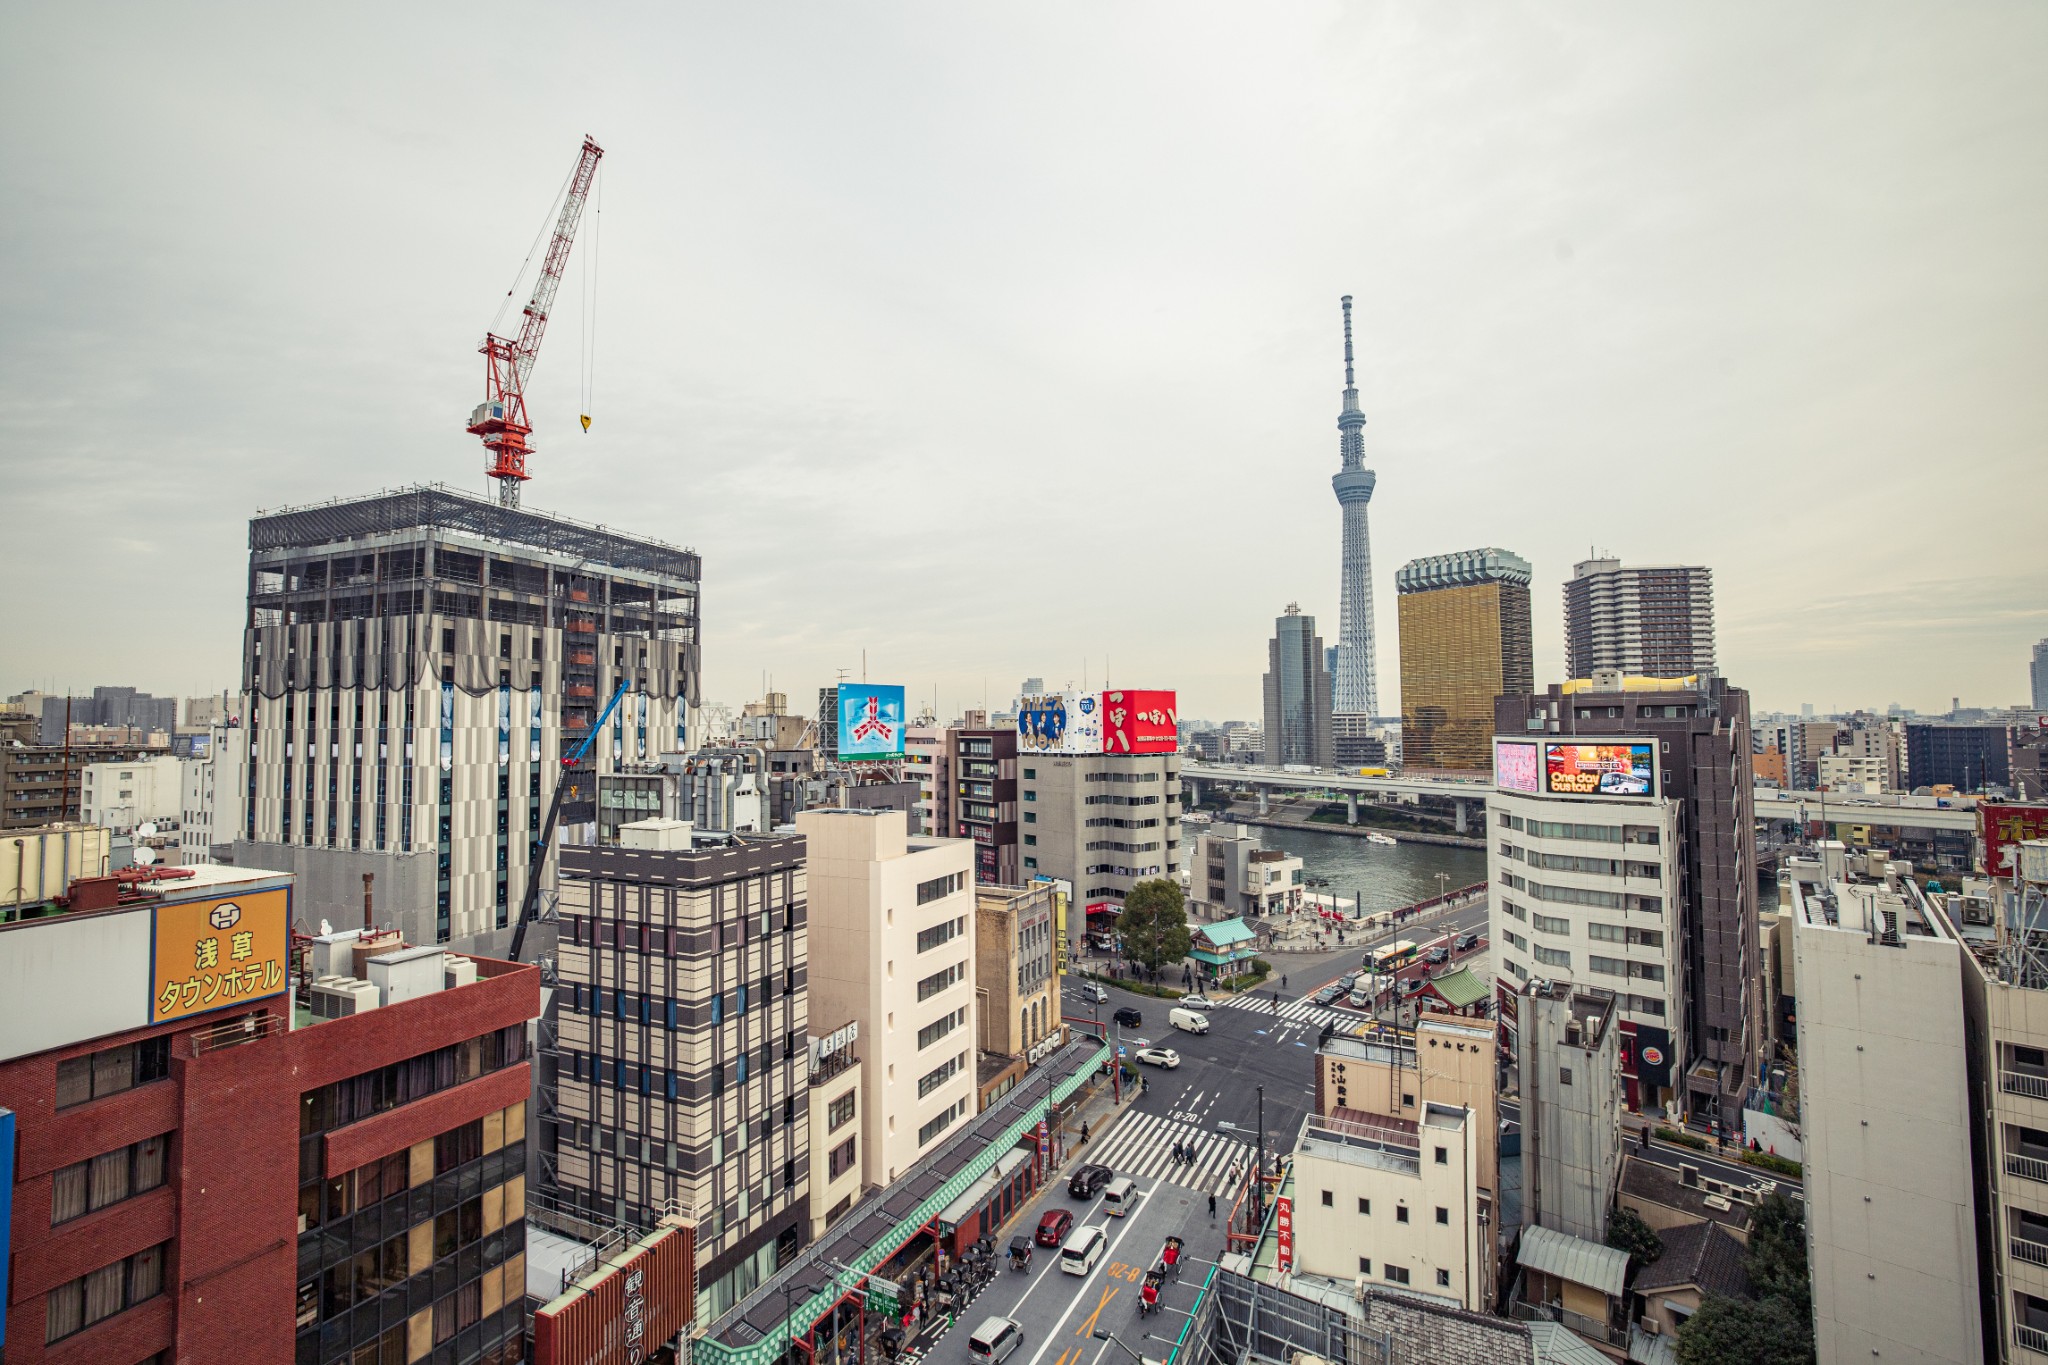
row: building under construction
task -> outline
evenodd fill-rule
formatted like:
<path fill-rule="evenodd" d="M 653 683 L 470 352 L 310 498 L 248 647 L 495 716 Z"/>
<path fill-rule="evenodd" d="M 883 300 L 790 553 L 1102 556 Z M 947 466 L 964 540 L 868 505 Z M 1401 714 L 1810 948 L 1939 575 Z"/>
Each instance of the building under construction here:
<path fill-rule="evenodd" d="M 380 915 L 418 943 L 456 943 L 484 953 L 501 949 L 525 887 L 530 855 L 565 755 L 584 739 L 620 685 L 627 691 L 572 783 L 690 749 L 700 697 L 699 556 L 692 551 L 432 484 L 258 515 L 252 520 L 243 669 L 249 762 L 242 825 L 227 853 L 235 863 L 293 870 L 299 880 L 298 917 L 353 922 L 364 897 L 363 874 L 374 874 Z M 594 789 L 569 791 L 561 818 L 571 825 L 595 820 Z"/>

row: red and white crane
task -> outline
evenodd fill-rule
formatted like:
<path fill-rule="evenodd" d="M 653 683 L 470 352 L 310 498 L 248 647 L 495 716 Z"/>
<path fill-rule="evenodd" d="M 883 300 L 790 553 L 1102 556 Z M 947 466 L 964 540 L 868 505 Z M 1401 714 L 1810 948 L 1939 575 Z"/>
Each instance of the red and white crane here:
<path fill-rule="evenodd" d="M 486 399 L 474 409 L 467 430 L 481 438 L 492 459 L 486 473 L 499 482 L 499 504 L 506 507 L 518 507 L 520 484 L 529 478 L 526 460 L 532 449 L 527 440 L 532 430 L 526 411 L 525 390 L 570 253 L 571 247 L 603 150 L 592 138 L 585 136 L 576 167 L 569 180 L 556 225 L 515 340 L 488 333 L 479 350 L 487 359 Z"/>

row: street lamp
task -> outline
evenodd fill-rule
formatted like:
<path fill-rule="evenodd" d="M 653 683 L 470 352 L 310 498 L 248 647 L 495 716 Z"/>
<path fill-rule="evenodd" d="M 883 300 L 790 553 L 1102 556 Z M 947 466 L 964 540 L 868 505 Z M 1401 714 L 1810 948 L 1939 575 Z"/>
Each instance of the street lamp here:
<path fill-rule="evenodd" d="M 1263 1182 L 1263 1097 L 1264 1087 L 1261 1083 L 1257 1088 L 1257 1108 L 1256 1161 L 1254 1173 L 1255 1205 L 1255 1213 L 1258 1221 L 1262 1224 L 1264 1191 Z"/>
<path fill-rule="evenodd" d="M 1149 1365 L 1145 1357 L 1125 1344 L 1111 1332 L 1097 1329 L 1091 1333 L 1094 1339 L 1109 1342 L 1117 1346 L 1141 1365 Z"/>

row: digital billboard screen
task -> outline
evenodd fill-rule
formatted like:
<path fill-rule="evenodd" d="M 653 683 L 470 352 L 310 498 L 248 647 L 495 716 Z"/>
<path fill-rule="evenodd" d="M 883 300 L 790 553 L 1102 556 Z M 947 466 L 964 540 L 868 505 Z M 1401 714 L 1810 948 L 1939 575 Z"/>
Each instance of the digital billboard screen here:
<path fill-rule="evenodd" d="M 905 687 L 896 685 L 840 684 L 838 697 L 839 715 L 836 756 L 843 761 L 880 761 L 903 758 L 904 753 Z"/>
<path fill-rule="evenodd" d="M 1093 692 L 1059 691 L 1025 695 L 1020 698 L 1017 722 L 1018 747 L 1020 754 L 1086 755 L 1103 753 L 1104 735 L 1101 695 Z"/>
<path fill-rule="evenodd" d="M 1538 747 L 1534 744 L 1502 741 L 1496 740 L 1494 748 L 1494 767 L 1496 786 L 1503 791 L 1537 794 L 1540 790 Z"/>
<path fill-rule="evenodd" d="M 1545 743 L 1545 789 L 1549 794 L 1648 797 L 1655 795 L 1654 748 L 1649 742 L 1603 744 Z"/>
<path fill-rule="evenodd" d="M 1103 693 L 1103 752 L 1114 754 L 1174 753 L 1178 751 L 1177 694 L 1172 691 L 1118 690 Z"/>

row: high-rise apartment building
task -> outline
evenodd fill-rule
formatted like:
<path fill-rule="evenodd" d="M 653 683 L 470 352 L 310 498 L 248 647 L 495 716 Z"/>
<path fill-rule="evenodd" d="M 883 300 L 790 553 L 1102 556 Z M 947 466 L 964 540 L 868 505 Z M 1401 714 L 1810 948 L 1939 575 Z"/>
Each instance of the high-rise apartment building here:
<path fill-rule="evenodd" d="M 1642 566 L 1625 568 L 1617 558 L 1599 558 L 1578 562 L 1563 589 L 1568 674 L 1572 677 L 1591 677 L 1596 671 L 1617 670 L 1625 675 L 1674 678 L 1715 672 L 1712 570 L 1699 566 Z"/>
<path fill-rule="evenodd" d="M 1297 604 L 1291 602 L 1276 620 L 1274 634 L 1269 643 L 1269 666 L 1264 678 L 1264 762 L 1269 766 L 1302 765 L 1325 768 L 1332 764 L 1332 681 L 1324 666 L 1325 652 L 1312 615 L 1304 615 Z"/>
<path fill-rule="evenodd" d="M 1906 781 L 1914 788 L 1949 785 L 1961 792 L 1977 792 L 1988 786 L 2007 786 L 2011 780 L 2013 737 L 2011 727 L 1996 725 L 1939 723 L 1911 723 L 1906 726 Z"/>
<path fill-rule="evenodd" d="M 2043 639 L 2032 648 L 2029 667 L 2031 708 L 2038 712 L 2048 712 L 2048 639 Z"/>
<path fill-rule="evenodd" d="M 1364 465 L 1363 431 L 1367 421 L 1359 406 L 1353 367 L 1350 295 L 1342 298 L 1345 344 L 1345 386 L 1338 424 L 1340 432 L 1340 471 L 1331 480 L 1343 517 L 1339 636 L 1331 709 L 1352 715 L 1377 716 L 1379 711 L 1376 677 L 1376 651 L 1368 511 L 1377 476 Z"/>
<path fill-rule="evenodd" d="M 80 820 L 84 770 L 95 763 L 125 763 L 147 758 L 160 751 L 124 745 L 54 744 L 40 745 L 0 745 L 0 829 L 34 828 L 59 822 Z"/>
<path fill-rule="evenodd" d="M 1522 1123 L 1522 1161 L 1525 1222 L 1592 1243 L 1603 1244 L 1621 1170 L 1618 995 L 1614 990 L 1532 979 L 1516 1002 L 1520 1029 L 1519 1088 Z"/>
<path fill-rule="evenodd" d="M 1663 1103 L 1734 1125 L 1763 1055 L 1767 1032 L 1759 934 L 1748 696 L 1717 676 L 1689 685 L 1606 676 L 1551 686 L 1546 694 L 1500 698 L 1494 759 L 1495 791 L 1489 796 L 1491 916 L 1502 1022 L 1514 1040 L 1516 997 L 1524 983 L 1536 978 L 1608 987 L 1618 992 L 1625 1090 L 1631 1107 Z"/>
<path fill-rule="evenodd" d="M 582 778 L 687 749 L 699 696 L 698 556 L 690 551 L 432 485 L 258 516 L 251 521 L 243 737 L 251 756 L 235 862 L 289 868 L 299 875 L 302 916 L 341 915 L 360 895 L 360 874 L 371 872 L 417 942 L 506 941 L 529 873 L 529 854 L 567 753 L 588 736 L 616 689 L 626 687 L 561 816 L 568 825 L 595 820 L 595 789 Z"/>
<path fill-rule="evenodd" d="M 1353 713 L 1335 712 L 1332 717 L 1332 755 L 1334 765 L 1341 768 L 1386 766 L 1388 762 L 1388 747 L 1384 730 L 1377 719 Z"/>
<path fill-rule="evenodd" d="M 810 988 L 812 1006 L 822 1021 L 855 1023 L 864 1046 L 859 1132 L 868 1182 L 890 1184 L 973 1116 L 975 1110 L 977 1013 L 972 843 L 956 839 L 910 838 L 904 812 L 832 809 L 801 812 L 796 821 L 807 855 L 812 950 Z"/>
<path fill-rule="evenodd" d="M 620 847 L 563 847 L 557 988 L 543 1039 L 539 1164 L 542 1181 L 564 1206 L 624 1225 L 651 1229 L 666 1207 L 680 1207 L 696 1217 L 700 1317 L 714 1317 L 773 1273 L 809 1238 L 809 920 L 804 843 L 798 838 L 765 838 L 695 847 L 689 826 L 672 820 L 622 826 Z"/>
<path fill-rule="evenodd" d="M 525 1358 L 525 1149 L 530 1076 L 526 1031 L 539 1007 L 540 970 L 408 945 L 395 933 L 320 935 L 299 959 L 288 937 L 296 913 L 289 877 L 256 869 L 208 867 L 127 888 L 97 877 L 73 882 L 66 900 L 0 919 L 0 1107 L 16 1118 L 5 1354 L 11 1365 L 163 1361 L 428 1361 L 510 1365 Z"/>
<path fill-rule="evenodd" d="M 1090 913 L 1099 915 L 1122 906 L 1125 897 L 1139 881 L 1173 875 L 1180 862 L 1181 812 L 1180 754 L 1028 754 L 1018 757 L 1020 879 L 1046 877 L 1067 881 Z"/>
<path fill-rule="evenodd" d="M 979 883 L 1010 886 L 1027 879 L 1021 873 L 1017 787 L 1018 745 L 1015 726 L 992 727 L 985 724 L 948 727 L 932 765 L 938 816 L 934 833 L 941 837 L 968 840 L 974 844 L 974 876 Z"/>
<path fill-rule="evenodd" d="M 1980 1323 L 1976 1207 L 1969 1163 L 1960 1156 L 1971 1141 L 1970 1078 L 1961 982 L 1967 953 L 1953 929 L 1930 910 L 1907 864 L 1882 862 L 1880 853 L 1853 857 L 1833 841 L 1821 844 L 1818 858 L 1789 860 L 1805 1192 L 1817 1354 L 1820 1360 L 1912 1359 L 1973 1365 L 1984 1358 Z"/>
<path fill-rule="evenodd" d="M 1512 552 L 1491 547 L 1412 560 L 1397 573 L 1402 699 L 1403 764 L 1407 769 L 1482 772 L 1488 768 L 1496 697 L 1525 694 L 1534 687 L 1529 597 L 1530 565 Z"/>

